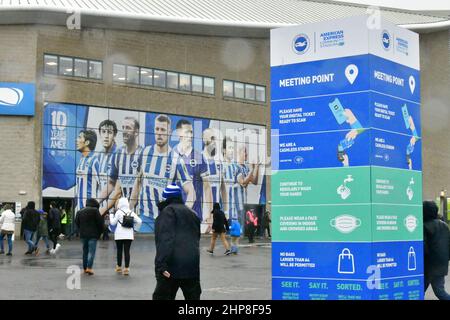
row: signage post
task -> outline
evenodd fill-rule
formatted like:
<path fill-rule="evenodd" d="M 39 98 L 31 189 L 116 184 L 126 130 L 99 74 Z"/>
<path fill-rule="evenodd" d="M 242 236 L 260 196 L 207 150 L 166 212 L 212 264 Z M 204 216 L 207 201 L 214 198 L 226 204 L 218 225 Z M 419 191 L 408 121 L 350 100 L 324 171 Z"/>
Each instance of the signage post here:
<path fill-rule="evenodd" d="M 367 17 L 363 16 L 312 24 L 271 30 L 271 92 L 272 156 L 278 159 L 272 167 L 272 217 L 273 227 L 272 244 L 273 299 L 371 299 L 423 299 L 422 176 L 420 106 L 419 41 L 417 34 L 384 21 L 377 26 L 370 25 Z"/>

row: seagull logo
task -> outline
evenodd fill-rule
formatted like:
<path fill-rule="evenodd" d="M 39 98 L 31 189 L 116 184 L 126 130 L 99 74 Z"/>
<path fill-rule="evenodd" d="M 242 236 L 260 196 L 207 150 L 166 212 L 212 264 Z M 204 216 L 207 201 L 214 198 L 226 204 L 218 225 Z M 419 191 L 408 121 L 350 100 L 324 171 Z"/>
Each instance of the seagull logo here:
<path fill-rule="evenodd" d="M 310 42 L 308 36 L 305 34 L 300 34 L 296 36 L 293 41 L 293 49 L 295 53 L 299 54 L 303 54 L 307 52 L 308 51 Z"/>
<path fill-rule="evenodd" d="M 23 92 L 21 89 L 15 88 L 0 88 L 0 106 L 3 106 L 14 107 L 20 104 L 23 98 Z"/>

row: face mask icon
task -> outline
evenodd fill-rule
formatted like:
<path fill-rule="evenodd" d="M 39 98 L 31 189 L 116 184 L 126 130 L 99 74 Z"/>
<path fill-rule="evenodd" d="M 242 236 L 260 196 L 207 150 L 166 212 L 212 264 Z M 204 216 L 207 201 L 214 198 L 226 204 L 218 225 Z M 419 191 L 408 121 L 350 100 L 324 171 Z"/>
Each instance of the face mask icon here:
<path fill-rule="evenodd" d="M 355 229 L 361 225 L 361 220 L 355 217 L 350 215 L 344 214 L 345 215 L 341 215 L 334 218 L 330 221 L 330 225 L 335 228 L 340 232 L 346 234 L 353 232 Z"/>
<path fill-rule="evenodd" d="M 418 222 L 416 217 L 411 215 L 408 215 L 404 220 L 404 224 L 407 230 L 412 233 L 417 228 Z"/>

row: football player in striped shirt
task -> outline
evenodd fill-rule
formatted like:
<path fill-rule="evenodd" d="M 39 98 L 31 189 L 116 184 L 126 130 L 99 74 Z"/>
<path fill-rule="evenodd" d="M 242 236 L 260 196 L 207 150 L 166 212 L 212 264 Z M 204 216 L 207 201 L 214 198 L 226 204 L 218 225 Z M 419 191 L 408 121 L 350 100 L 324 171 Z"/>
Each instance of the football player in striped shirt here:
<path fill-rule="evenodd" d="M 257 163 L 248 165 L 248 151 L 247 147 L 244 143 L 239 145 L 238 150 L 238 164 L 240 168 L 240 175 L 238 179 L 238 183 L 236 186 L 237 191 L 236 196 L 238 214 L 238 218 L 240 223 L 244 223 L 244 206 L 247 202 L 247 186 L 251 183 L 255 185 L 258 183 L 259 166 Z M 254 145 L 257 150 L 252 150 L 257 154 L 258 152 L 258 146 Z"/>
<path fill-rule="evenodd" d="M 139 129 L 140 127 L 138 120 L 133 117 L 125 117 L 122 125 L 124 145 L 118 148 L 113 155 L 111 169 L 109 173 L 108 186 L 105 190 L 102 191 L 101 198 L 102 201 L 106 199 L 109 195 L 108 205 L 100 210 L 101 214 L 103 214 L 113 206 L 116 200 L 120 197 L 125 197 L 130 199 L 136 177 L 141 165 L 143 147 L 138 144 Z"/>
<path fill-rule="evenodd" d="M 81 157 L 76 169 L 76 192 L 75 196 L 76 200 L 76 211 L 77 211 L 85 207 L 87 198 L 97 198 L 100 187 L 100 182 L 99 173 L 100 167 L 98 159 L 94 153 L 97 141 L 97 136 L 94 130 L 81 130 L 76 141 L 76 148 L 81 153 Z"/>
<path fill-rule="evenodd" d="M 112 160 L 117 146 L 115 140 L 118 131 L 117 126 L 115 122 L 111 120 L 105 120 L 100 123 L 98 128 L 103 148 L 102 152 L 98 154 L 98 158 L 100 166 L 100 177 L 101 191 L 108 187 L 108 175 L 112 165 Z"/>
<path fill-rule="evenodd" d="M 193 149 L 193 126 L 187 119 L 180 119 L 176 126 L 176 131 L 180 142 L 174 149 L 174 155 L 177 161 L 176 174 L 175 180 L 180 183 L 186 195 L 185 204 L 196 212 L 201 221 L 203 221 L 203 212 L 202 208 L 203 202 L 207 204 L 208 212 L 212 211 L 212 201 L 211 189 L 208 177 L 208 168 L 205 160 L 202 154 Z"/>
<path fill-rule="evenodd" d="M 212 203 L 221 203 L 224 196 L 225 188 L 223 177 L 223 158 L 222 153 L 219 148 L 218 141 L 221 141 L 220 136 L 220 132 L 212 128 L 208 128 L 203 131 L 203 139 L 204 147 L 203 154 L 208 170 L 208 177 L 211 188 Z M 204 219 L 206 222 L 212 226 L 212 214 L 208 210 L 209 206 L 205 202 L 203 206 L 206 212 Z"/>
<path fill-rule="evenodd" d="M 154 227 L 154 220 L 158 215 L 158 209 L 157 204 L 163 200 L 162 194 L 166 186 L 173 182 L 176 166 L 172 152 L 168 142 L 171 135 L 171 119 L 166 115 L 161 114 L 156 117 L 154 126 L 155 144 L 145 148 L 143 152 L 141 168 L 136 179 L 134 184 L 129 207 L 134 208 L 139 201 L 139 213 L 143 215 L 143 223 L 149 225 L 152 231 Z"/>
<path fill-rule="evenodd" d="M 238 213 L 237 192 L 238 180 L 242 177 L 241 168 L 235 160 L 234 151 L 234 142 L 231 137 L 228 136 L 223 139 L 223 151 L 224 155 L 223 170 L 223 176 L 225 191 L 223 199 L 223 204 L 224 212 L 228 219 L 238 219 Z"/>

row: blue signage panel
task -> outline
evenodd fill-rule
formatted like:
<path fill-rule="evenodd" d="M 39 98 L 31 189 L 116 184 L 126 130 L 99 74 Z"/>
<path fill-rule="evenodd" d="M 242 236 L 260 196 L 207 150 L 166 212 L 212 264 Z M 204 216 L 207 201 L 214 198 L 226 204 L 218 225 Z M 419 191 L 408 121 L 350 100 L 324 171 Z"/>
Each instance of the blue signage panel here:
<path fill-rule="evenodd" d="M 15 115 L 34 116 L 35 112 L 35 84 L 29 83 L 0 83 L 0 115 Z"/>
<path fill-rule="evenodd" d="M 369 55 L 360 55 L 356 56 L 295 64 L 273 67 L 271 69 L 271 100 L 275 100 L 314 96 L 329 94 L 337 94 L 347 92 L 364 91 L 369 89 Z M 325 94 L 324 87 L 328 88 Z"/>
<path fill-rule="evenodd" d="M 371 92 L 370 105 L 369 111 L 371 120 L 370 121 L 370 127 L 418 137 L 421 137 L 420 106 L 419 104 L 375 92 Z"/>
<path fill-rule="evenodd" d="M 370 89 L 376 91 L 404 99 L 419 103 L 420 101 L 420 72 L 417 70 L 379 57 L 374 55 L 370 55 Z"/>
<path fill-rule="evenodd" d="M 272 164 L 273 170 L 279 170 L 321 168 L 355 166 L 366 166 L 370 164 L 369 152 L 370 150 L 370 130 L 360 129 L 307 134 L 288 135 L 280 136 L 278 144 L 272 143 L 272 155 L 277 153 L 279 156 L 279 161 Z"/>
<path fill-rule="evenodd" d="M 272 102 L 272 132 L 279 135 L 297 133 L 302 133 L 322 131 L 341 130 L 357 128 L 369 128 L 369 118 L 368 107 L 371 95 L 367 92 L 361 93 L 343 94 L 283 101 Z"/>
<path fill-rule="evenodd" d="M 371 158 L 371 164 L 377 166 L 389 167 L 394 168 L 416 170 L 422 171 L 422 159 L 421 155 L 422 139 L 411 136 L 403 135 L 390 132 L 373 129 L 370 132 Z"/>

